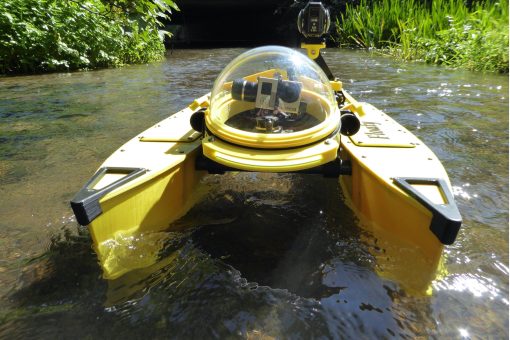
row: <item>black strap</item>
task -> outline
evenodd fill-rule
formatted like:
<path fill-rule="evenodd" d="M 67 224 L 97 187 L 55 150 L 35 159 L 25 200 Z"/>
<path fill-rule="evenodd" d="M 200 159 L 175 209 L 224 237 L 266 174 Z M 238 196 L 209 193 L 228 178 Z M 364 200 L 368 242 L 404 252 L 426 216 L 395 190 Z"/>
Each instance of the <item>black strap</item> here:
<path fill-rule="evenodd" d="M 329 80 L 333 81 L 334 79 L 335 81 L 335 76 L 334 76 L 323 58 L 321 53 L 319 51 L 319 55 L 315 60 L 315 61 L 325 73 Z"/>

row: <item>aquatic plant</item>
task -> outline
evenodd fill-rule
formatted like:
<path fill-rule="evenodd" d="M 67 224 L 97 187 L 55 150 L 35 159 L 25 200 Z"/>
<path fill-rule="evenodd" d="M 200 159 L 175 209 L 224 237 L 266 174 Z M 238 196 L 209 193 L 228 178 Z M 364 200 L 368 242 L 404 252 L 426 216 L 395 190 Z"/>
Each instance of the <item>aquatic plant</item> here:
<path fill-rule="evenodd" d="M 92 0 L 85 2 L 70 0 L 6 0 L 0 2 L 0 73 L 25 73 L 116 66 L 128 63 L 141 63 L 161 59 L 164 54 L 163 36 L 167 32 L 160 30 L 162 20 L 167 19 L 170 11 L 177 8 L 172 0 L 151 1 L 147 0 Z"/>
<path fill-rule="evenodd" d="M 478 70 L 508 72 L 508 0 L 494 1 L 490 0 L 475 2 L 469 8 L 462 0 L 443 0 L 430 2 L 387 0 L 373 2 L 361 0 L 358 6 L 347 5 L 345 14 L 336 19 L 336 31 L 333 38 L 339 45 L 381 49 L 386 53 L 407 60 L 423 60 L 427 62 Z"/>

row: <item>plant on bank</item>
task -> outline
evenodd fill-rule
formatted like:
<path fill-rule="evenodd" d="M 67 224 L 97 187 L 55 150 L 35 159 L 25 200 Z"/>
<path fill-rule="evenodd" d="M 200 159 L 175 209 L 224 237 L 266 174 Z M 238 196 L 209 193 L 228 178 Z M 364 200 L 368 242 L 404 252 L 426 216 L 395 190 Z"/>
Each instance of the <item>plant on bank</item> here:
<path fill-rule="evenodd" d="M 167 32 L 160 30 L 161 21 L 168 18 L 167 14 L 173 9 L 178 10 L 173 0 L 87 0 L 2 0 L 0 4 L 0 73 L 26 73 L 117 66 L 128 63 L 143 63 L 161 59 L 164 54 L 163 36 Z"/>
<path fill-rule="evenodd" d="M 359 6 L 347 6 L 345 14 L 337 18 L 335 40 L 341 45 L 383 49 L 390 54 L 406 60 L 419 60 L 456 67 L 464 67 L 469 69 L 508 72 L 508 0 L 494 1 L 488 0 L 475 2 L 471 7 L 467 7 L 462 0 L 441 0 L 423 3 L 417 0 L 400 1 L 396 0 L 383 0 L 369 3 L 365 0 L 361 0 Z"/>

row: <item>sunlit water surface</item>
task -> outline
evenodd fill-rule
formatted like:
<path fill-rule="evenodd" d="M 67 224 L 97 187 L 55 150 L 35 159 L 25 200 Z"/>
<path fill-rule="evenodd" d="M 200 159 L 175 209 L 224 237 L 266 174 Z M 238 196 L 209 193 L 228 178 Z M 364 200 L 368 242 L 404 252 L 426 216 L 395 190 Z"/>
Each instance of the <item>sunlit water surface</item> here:
<path fill-rule="evenodd" d="M 445 265 L 448 274 L 432 282 L 432 295 L 409 294 L 398 283 L 376 275 L 373 237 L 359 226 L 354 214 L 345 206 L 336 180 L 304 175 L 246 174 L 208 175 L 201 184 L 210 193 L 169 231 L 145 235 L 132 241 L 133 252 L 149 242 L 160 247 L 158 263 L 113 281 L 103 280 L 86 230 L 78 229 L 68 202 L 106 157 L 129 138 L 209 91 L 218 72 L 242 49 L 215 49 L 207 50 L 176 50 L 161 63 L 98 71 L 5 78 L 0 79 L 0 337 L 75 338 L 315 338 L 379 338 L 383 337 L 508 338 L 508 76 L 477 73 L 411 63 L 402 63 L 363 52 L 343 50 L 327 50 L 324 58 L 354 96 L 384 110 L 424 141 L 442 161 L 449 174 L 464 223 L 455 244 L 445 248 Z"/>

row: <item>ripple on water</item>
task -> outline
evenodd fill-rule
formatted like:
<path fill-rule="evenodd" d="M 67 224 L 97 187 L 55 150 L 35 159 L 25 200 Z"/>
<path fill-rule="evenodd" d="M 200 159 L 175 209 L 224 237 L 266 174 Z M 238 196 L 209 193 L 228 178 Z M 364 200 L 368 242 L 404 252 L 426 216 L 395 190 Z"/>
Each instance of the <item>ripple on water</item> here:
<path fill-rule="evenodd" d="M 390 338 L 394 337 L 455 338 L 504 338 L 508 333 L 508 77 L 467 72 L 417 63 L 408 64 L 358 51 L 328 50 L 325 58 L 348 90 L 361 99 L 383 109 L 417 135 L 440 156 L 448 172 L 465 222 L 456 243 L 445 250 L 446 274 L 434 283 L 433 296 L 417 296 L 407 293 L 398 282 L 379 277 L 374 254 L 385 250 L 361 231 L 351 211 L 341 203 L 337 182 L 296 176 L 240 174 L 208 177 L 207 185 L 215 191 L 182 220 L 176 222 L 177 232 L 146 235 L 134 241 L 132 252 L 140 251 L 139 242 L 149 241 L 161 248 L 155 254 L 157 262 L 112 281 L 102 281 L 89 237 L 62 240 L 45 253 L 43 239 L 57 232 L 63 216 L 69 216 L 68 200 L 107 156 L 127 139 L 209 91 L 218 72 L 241 50 L 176 50 L 165 62 L 102 71 L 5 78 L 0 84 L 0 173 L 2 200 L 2 242 L 10 255 L 21 254 L 13 265 L 0 273 L 1 282 L 21 283 L 15 295 L 3 300 L 0 310 L 0 337 L 61 337 L 122 338 L 245 338 L 256 337 L 297 338 Z M 28 256 L 44 252 L 43 256 L 25 265 Z"/>

